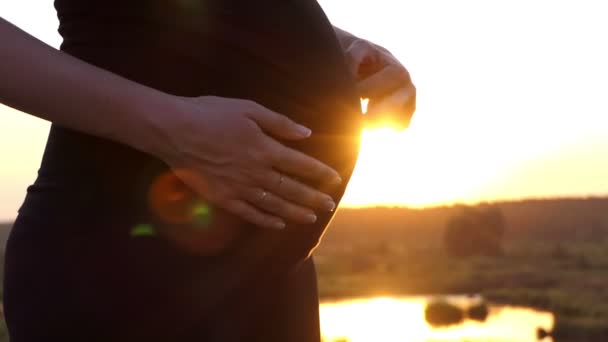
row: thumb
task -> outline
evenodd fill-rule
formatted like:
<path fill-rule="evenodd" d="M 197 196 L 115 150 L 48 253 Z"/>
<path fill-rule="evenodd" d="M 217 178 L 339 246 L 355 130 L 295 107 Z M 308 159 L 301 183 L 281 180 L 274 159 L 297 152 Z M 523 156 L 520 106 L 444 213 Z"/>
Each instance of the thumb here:
<path fill-rule="evenodd" d="M 406 88 L 402 88 L 397 90 L 378 101 L 370 101 L 369 109 L 368 113 L 370 116 L 382 114 L 383 113 L 399 111 L 399 112 L 403 111 L 407 104 L 412 101 L 415 95 L 410 89 Z M 413 113 L 408 113 L 409 116 Z"/>
<path fill-rule="evenodd" d="M 416 100 L 415 88 L 409 88 L 405 87 L 398 90 L 387 96 L 376 103 L 372 100 L 366 117 L 368 122 L 375 123 L 382 125 L 389 124 L 400 130 L 407 128 L 409 125 L 415 110 Z"/>
<path fill-rule="evenodd" d="M 308 128 L 295 122 L 286 116 L 275 112 L 259 105 L 259 108 L 249 113 L 249 117 L 264 131 L 269 134 L 276 137 L 285 139 L 294 140 L 302 139 L 310 137 L 312 131 Z"/>

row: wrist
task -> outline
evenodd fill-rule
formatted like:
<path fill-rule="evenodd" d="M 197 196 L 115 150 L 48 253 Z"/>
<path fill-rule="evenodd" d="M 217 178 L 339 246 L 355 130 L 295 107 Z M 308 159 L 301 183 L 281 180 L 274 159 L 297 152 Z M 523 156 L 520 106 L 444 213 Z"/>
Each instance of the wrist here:
<path fill-rule="evenodd" d="M 173 144 L 173 140 L 170 133 L 175 122 L 183 111 L 183 101 L 177 96 L 161 92 L 150 88 L 150 92 L 133 97 L 131 101 L 126 106 L 126 112 L 127 122 L 124 126 L 126 131 L 124 135 L 126 140 L 126 144 L 138 150 L 164 160 L 174 151 Z"/>

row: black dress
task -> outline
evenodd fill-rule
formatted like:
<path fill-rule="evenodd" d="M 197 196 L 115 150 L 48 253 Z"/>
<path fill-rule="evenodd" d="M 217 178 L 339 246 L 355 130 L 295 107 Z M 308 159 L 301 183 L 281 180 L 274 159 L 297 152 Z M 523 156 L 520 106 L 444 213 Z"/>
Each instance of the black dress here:
<path fill-rule="evenodd" d="M 163 232 L 188 231 L 190 223 L 172 223 L 150 208 L 149 191 L 157 176 L 169 173 L 167 166 L 155 158 L 122 145 L 52 125 L 36 184 L 31 185 L 7 245 L 4 301 L 6 318 L 12 342 L 52 341 L 319 341 L 318 303 L 315 273 L 310 254 L 318 243 L 333 214 L 320 214 L 317 224 L 293 226 L 282 232 L 266 231 L 244 223 L 228 247 L 213 255 L 197 255 L 184 250 L 179 243 L 163 234 L 139 236 L 134 229 L 148 226 Z M 313 129 L 313 137 L 300 142 L 284 142 L 327 163 L 340 172 L 345 183 L 331 194 L 339 202 L 357 159 L 362 119 L 358 94 L 331 26 L 318 4 L 311 0 L 55 0 L 64 42 L 61 50 L 83 60 L 143 84 L 180 96 L 212 95 L 253 100 Z"/>

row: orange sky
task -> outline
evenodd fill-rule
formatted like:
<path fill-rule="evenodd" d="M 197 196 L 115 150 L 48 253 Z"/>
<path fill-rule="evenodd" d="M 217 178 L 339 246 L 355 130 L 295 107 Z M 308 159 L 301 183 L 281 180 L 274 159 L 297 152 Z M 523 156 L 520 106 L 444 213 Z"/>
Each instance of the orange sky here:
<path fill-rule="evenodd" d="M 513 0 L 504 2 L 431 0 L 404 1 L 382 0 L 321 0 L 321 4 L 335 24 L 387 47 L 409 68 L 419 91 L 417 114 L 410 130 L 399 134 L 392 132 L 366 132 L 360 160 L 344 200 L 343 205 L 413 205 L 420 206 L 510 198 L 608 194 L 608 102 L 606 98 L 608 74 L 608 51 L 605 46 L 605 33 L 608 29 L 601 1 L 535 1 Z M 14 218 L 27 186 L 34 179 L 48 128 L 48 124 L 0 106 L 0 221 Z M 0 5 L 0 14 L 53 46 L 59 46 L 52 0 L 4 0 Z"/>

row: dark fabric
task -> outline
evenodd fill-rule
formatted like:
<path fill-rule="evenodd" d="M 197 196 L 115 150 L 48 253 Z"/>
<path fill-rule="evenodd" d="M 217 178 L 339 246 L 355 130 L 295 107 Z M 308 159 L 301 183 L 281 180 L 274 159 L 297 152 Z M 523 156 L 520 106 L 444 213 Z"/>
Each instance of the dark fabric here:
<path fill-rule="evenodd" d="M 163 236 L 132 237 L 130 232 L 143 222 L 163 231 L 182 229 L 161 219 L 148 206 L 147 196 L 152 181 L 169 170 L 161 161 L 125 146 L 52 125 L 37 182 L 30 187 L 7 245 L 5 285 L 5 311 L 12 342 L 53 341 L 319 341 L 318 304 L 314 267 L 309 257 L 334 214 L 320 213 L 316 225 L 292 225 L 284 232 L 265 231 L 243 223 L 235 240 L 221 253 L 211 256 L 191 255 Z M 138 82 L 179 96 L 217 96 L 252 99 L 313 129 L 313 136 L 303 142 L 284 142 L 327 163 L 340 172 L 345 183 L 330 193 L 339 202 L 356 162 L 361 126 L 359 98 L 331 26 L 315 0 L 272 1 L 168 0 L 135 1 L 101 0 L 56 0 L 64 40 L 62 50 L 81 59 Z"/>

